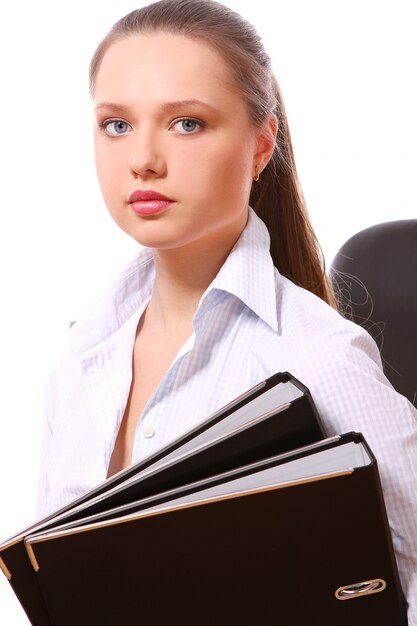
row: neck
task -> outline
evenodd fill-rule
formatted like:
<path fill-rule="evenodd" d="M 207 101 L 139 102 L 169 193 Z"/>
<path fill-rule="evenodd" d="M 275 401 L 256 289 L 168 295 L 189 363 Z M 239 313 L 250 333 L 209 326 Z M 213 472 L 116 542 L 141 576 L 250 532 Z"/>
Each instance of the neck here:
<path fill-rule="evenodd" d="M 154 323 L 162 330 L 168 331 L 188 323 L 190 329 L 192 321 L 202 295 L 214 279 L 227 258 L 238 237 L 231 241 L 214 245 L 208 245 L 202 248 L 201 243 L 178 249 L 153 251 L 156 275 L 154 288 L 147 312 L 147 318 L 151 316 Z"/>

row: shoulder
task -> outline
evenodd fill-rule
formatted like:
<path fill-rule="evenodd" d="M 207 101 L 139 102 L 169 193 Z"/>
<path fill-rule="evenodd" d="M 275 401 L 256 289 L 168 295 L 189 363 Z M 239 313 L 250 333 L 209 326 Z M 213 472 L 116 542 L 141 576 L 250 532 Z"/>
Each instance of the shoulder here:
<path fill-rule="evenodd" d="M 284 342 L 288 342 L 294 347 L 294 357 L 299 358 L 309 353 L 320 355 L 320 358 L 334 358 L 338 355 L 342 358 L 343 354 L 348 348 L 357 349 L 366 354 L 380 369 L 381 365 L 379 351 L 374 341 L 365 329 L 343 317 L 338 311 L 310 292 L 296 285 L 276 271 L 275 279 L 276 283 L 277 312 L 279 324 L 279 334 Z"/>
<path fill-rule="evenodd" d="M 284 320 L 290 319 L 291 316 L 296 315 L 297 321 L 302 321 L 306 327 L 326 326 L 330 324 L 332 326 L 345 326 L 346 323 L 352 327 L 358 327 L 347 320 L 334 308 L 329 305 L 320 298 L 311 292 L 295 284 L 291 280 L 281 275 L 275 268 L 275 282 L 277 301 L 279 307 L 279 311 Z"/>
<path fill-rule="evenodd" d="M 280 277 L 281 301 L 281 329 L 283 344 L 287 346 L 289 371 L 308 387 L 330 434 L 345 432 L 349 430 L 360 430 L 373 441 L 378 432 L 379 446 L 384 441 L 394 419 L 399 423 L 415 423 L 417 413 L 408 400 L 396 392 L 384 374 L 378 347 L 367 331 L 358 325 L 342 317 L 338 312 L 315 296 Z"/>
<path fill-rule="evenodd" d="M 279 370 L 287 370 L 309 388 L 313 398 L 330 434 L 352 430 L 369 430 L 372 422 L 390 420 L 394 409 L 398 414 L 404 410 L 409 414 L 410 407 L 405 408 L 406 400 L 396 393 L 384 375 L 379 351 L 374 341 L 365 329 L 341 316 L 338 312 L 317 297 L 292 283 L 278 274 L 276 291 L 279 327 L 276 333 L 266 331 L 258 354 L 268 372 L 273 373 Z"/>

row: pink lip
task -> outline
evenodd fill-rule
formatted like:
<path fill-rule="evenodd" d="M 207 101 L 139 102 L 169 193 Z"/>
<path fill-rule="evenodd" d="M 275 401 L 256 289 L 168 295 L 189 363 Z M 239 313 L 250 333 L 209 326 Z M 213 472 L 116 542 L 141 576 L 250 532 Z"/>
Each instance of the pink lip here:
<path fill-rule="evenodd" d="M 129 196 L 129 203 L 134 212 L 140 215 L 153 215 L 162 212 L 168 208 L 168 207 L 175 201 L 159 193 L 151 190 L 136 190 Z"/>

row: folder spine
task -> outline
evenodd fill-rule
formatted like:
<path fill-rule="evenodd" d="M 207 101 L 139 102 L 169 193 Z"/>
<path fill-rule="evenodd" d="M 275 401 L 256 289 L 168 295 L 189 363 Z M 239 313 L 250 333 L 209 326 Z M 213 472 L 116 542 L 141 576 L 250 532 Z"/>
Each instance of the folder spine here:
<path fill-rule="evenodd" d="M 27 551 L 29 559 L 35 572 L 39 572 L 39 565 L 35 556 L 32 545 L 27 541 L 25 539 L 25 547 Z"/>

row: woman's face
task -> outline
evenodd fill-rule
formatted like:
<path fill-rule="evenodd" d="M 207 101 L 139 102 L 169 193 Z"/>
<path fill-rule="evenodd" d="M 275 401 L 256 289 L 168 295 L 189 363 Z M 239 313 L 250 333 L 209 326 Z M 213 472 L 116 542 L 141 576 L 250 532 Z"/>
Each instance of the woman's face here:
<path fill-rule="evenodd" d="M 170 249 L 193 245 L 233 245 L 246 225 L 249 195 L 256 163 L 265 166 L 274 146 L 274 129 L 271 121 L 262 132 L 251 125 L 244 100 L 233 86 L 228 67 L 218 53 L 205 43 L 178 35 L 157 33 L 152 35 L 134 36 L 115 42 L 105 53 L 97 77 L 94 96 L 97 125 L 95 129 L 95 152 L 98 177 L 104 199 L 110 213 L 119 226 L 141 244 L 157 249 Z M 136 191 L 149 193 L 137 202 L 132 202 L 131 194 Z M 169 198 L 172 202 L 151 201 L 154 192 Z"/>

